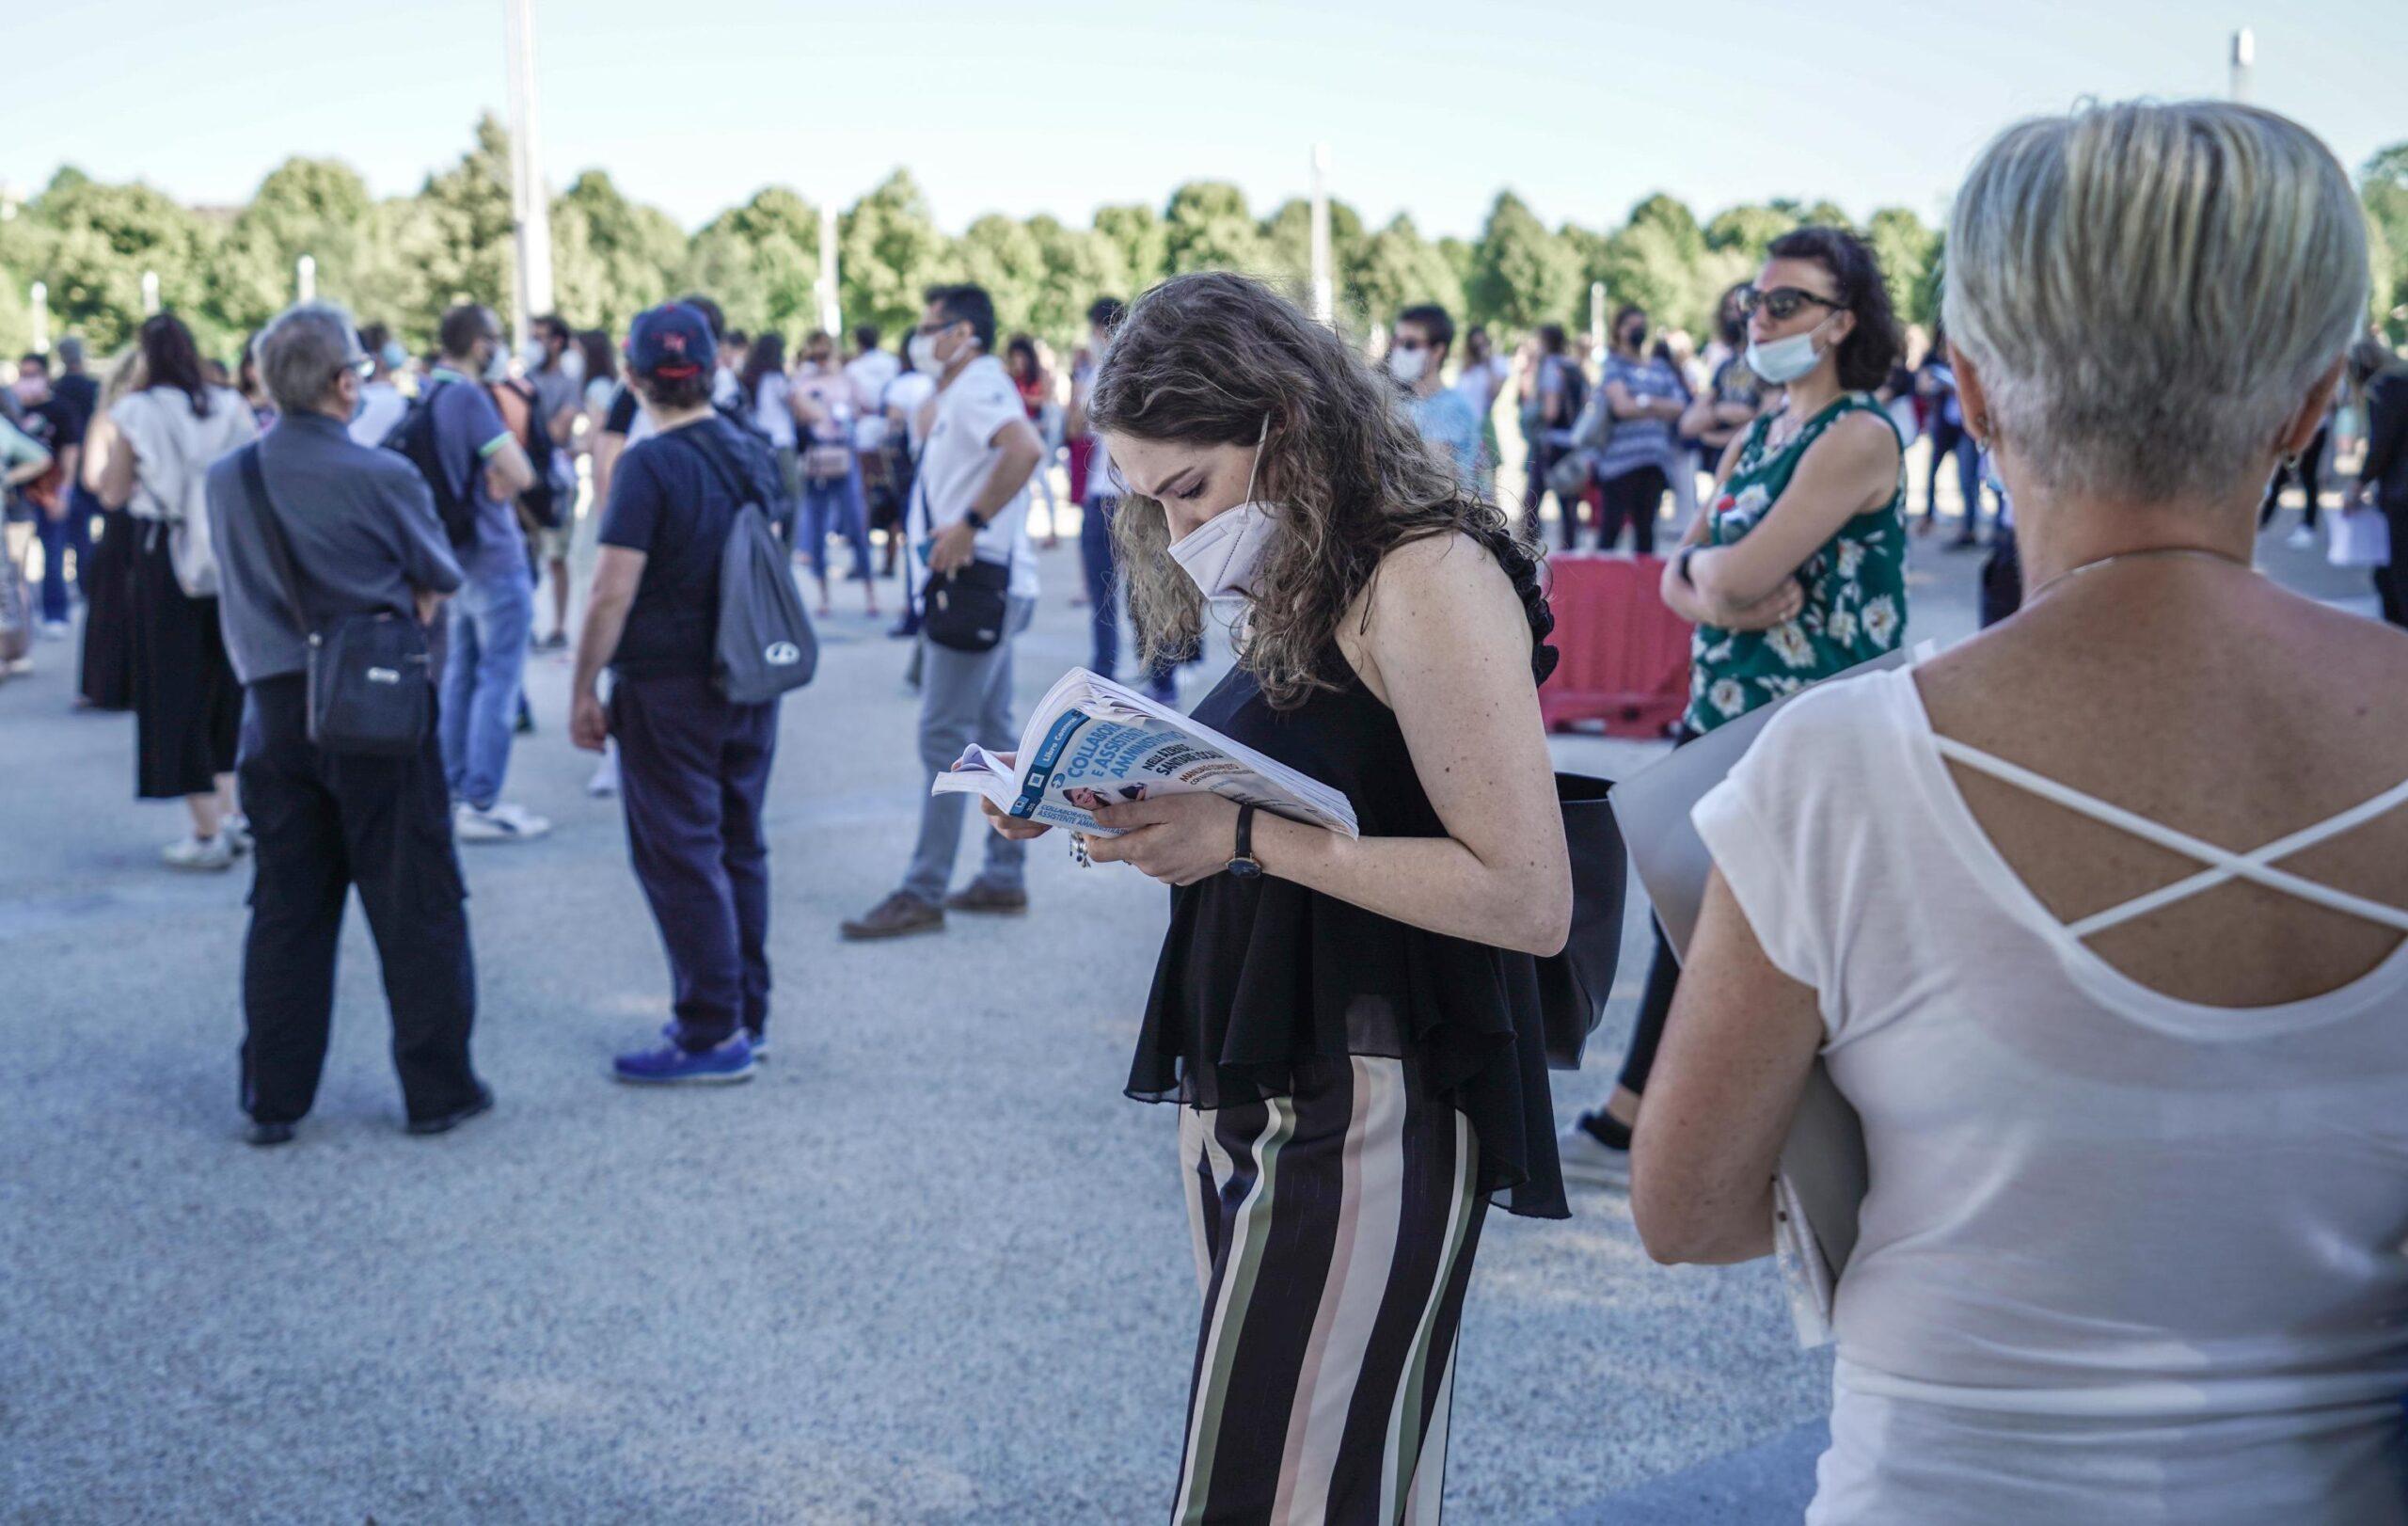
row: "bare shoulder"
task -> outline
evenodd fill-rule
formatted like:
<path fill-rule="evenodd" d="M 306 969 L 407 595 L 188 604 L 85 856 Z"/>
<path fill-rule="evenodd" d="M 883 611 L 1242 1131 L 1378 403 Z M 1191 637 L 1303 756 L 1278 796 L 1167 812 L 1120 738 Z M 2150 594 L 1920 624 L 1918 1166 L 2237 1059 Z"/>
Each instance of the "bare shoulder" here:
<path fill-rule="evenodd" d="M 1831 422 L 1808 449 L 1809 455 L 1827 454 L 1846 464 L 1876 464 L 1893 461 L 1901 454 L 1897 429 L 1883 416 L 1861 408 L 1852 409 Z"/>
<path fill-rule="evenodd" d="M 1356 607 L 1372 629 L 1422 627 L 1434 619 L 1461 622 L 1509 609 L 1518 620 L 1520 604 L 1508 574 L 1488 548 L 1471 535 L 1458 531 L 1428 535 L 1399 544 L 1385 553 Z"/>

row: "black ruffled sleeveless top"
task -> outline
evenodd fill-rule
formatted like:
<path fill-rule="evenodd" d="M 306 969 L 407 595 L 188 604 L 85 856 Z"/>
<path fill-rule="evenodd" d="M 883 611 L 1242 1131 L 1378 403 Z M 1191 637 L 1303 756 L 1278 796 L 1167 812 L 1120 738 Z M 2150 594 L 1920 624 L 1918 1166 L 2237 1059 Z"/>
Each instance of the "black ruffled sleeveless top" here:
<path fill-rule="evenodd" d="M 1274 877 L 1244 880 L 1223 874 L 1172 891 L 1172 911 L 1126 1092 L 1133 1098 L 1212 1108 L 1290 1094 L 1299 1068 L 1355 1054 L 1404 1058 L 1432 1095 L 1463 1111 L 1478 1137 L 1479 1187 L 1513 1214 L 1568 1217 L 1558 1164 L 1534 957 L 1418 929 Z M 1273 709 L 1251 674 L 1237 666 L 1192 711 L 1196 720 L 1346 794 L 1365 836 L 1444 836 L 1445 829 L 1418 777 L 1395 714 L 1366 687 L 1334 644 L 1323 660 L 1333 690 L 1316 690 L 1293 709 Z M 1534 632 L 1533 680 L 1544 682 L 1558 655 L 1545 641 L 1554 624 L 1529 552 L 1503 534 L 1484 539 L 1520 592 Z"/>

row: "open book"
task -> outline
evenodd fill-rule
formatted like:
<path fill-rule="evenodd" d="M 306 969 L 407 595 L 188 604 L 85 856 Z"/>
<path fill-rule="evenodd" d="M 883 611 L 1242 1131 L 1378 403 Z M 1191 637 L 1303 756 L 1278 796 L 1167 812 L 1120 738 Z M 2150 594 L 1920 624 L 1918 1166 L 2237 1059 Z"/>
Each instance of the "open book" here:
<path fill-rule="evenodd" d="M 1359 827 L 1345 795 L 1221 735 L 1187 716 L 1083 668 L 1073 669 L 1049 690 L 1033 712 L 1020 741 L 1015 767 L 976 744 L 933 784 L 933 791 L 980 794 L 1007 814 L 1098 836 L 1119 835 L 1096 823 L 1095 808 L 1165 795 L 1207 791 L 1288 818 L 1355 836 Z"/>

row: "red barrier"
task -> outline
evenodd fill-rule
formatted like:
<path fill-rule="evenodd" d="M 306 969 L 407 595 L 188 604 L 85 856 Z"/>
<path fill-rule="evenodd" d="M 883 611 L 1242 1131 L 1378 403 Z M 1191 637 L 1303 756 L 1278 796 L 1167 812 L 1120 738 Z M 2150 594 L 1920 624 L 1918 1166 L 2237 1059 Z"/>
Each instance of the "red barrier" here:
<path fill-rule="evenodd" d="M 1540 691 L 1544 719 L 1550 731 L 1582 721 L 1603 721 L 1609 736 L 1654 738 L 1680 717 L 1687 706 L 1691 627 L 1663 604 L 1659 590 L 1664 563 L 1659 557 L 1574 553 L 1553 555 L 1546 563 L 1556 628 L 1552 639 L 1561 654 L 1559 667 Z"/>

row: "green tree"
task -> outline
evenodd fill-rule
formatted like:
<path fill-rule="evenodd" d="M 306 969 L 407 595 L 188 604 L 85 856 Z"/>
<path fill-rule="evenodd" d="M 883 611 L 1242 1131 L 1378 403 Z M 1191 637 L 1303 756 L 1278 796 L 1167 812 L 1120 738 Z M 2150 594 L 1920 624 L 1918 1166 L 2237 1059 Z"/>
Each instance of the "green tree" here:
<path fill-rule="evenodd" d="M 1424 240 L 1409 216 L 1400 213 L 1389 224 L 1366 239 L 1343 275 L 1344 309 L 1352 326 L 1367 332 L 1388 325 L 1402 308 L 1419 303 L 1437 303 L 1462 325 L 1467 320 L 1463 286 L 1453 267 L 1436 246 Z"/>
<path fill-rule="evenodd" d="M 555 300 L 560 311 L 579 326 L 599 326 L 613 334 L 624 333 L 634 315 L 673 295 L 673 278 L 683 271 L 688 258 L 688 237 L 665 213 L 627 200 L 602 170 L 587 170 L 579 175 L 552 204 Z"/>
<path fill-rule="evenodd" d="M 2369 227 L 2373 316 L 2395 342 L 2408 339 L 2408 140 L 2388 146 L 2371 156 L 2362 169 L 2361 199 Z"/>
<path fill-rule="evenodd" d="M 1549 232 L 1518 197 L 1509 190 L 1498 194 L 1473 251 L 1473 267 L 1466 293 L 1469 320 L 1521 332 L 1545 322 L 1580 322 L 1586 286 L 1576 252 L 1563 238 Z"/>
<path fill-rule="evenodd" d="M 1209 269 L 1232 270 L 1258 275 L 1267 274 L 1271 252 L 1238 187 L 1227 182 L 1198 181 L 1183 183 L 1173 192 L 1164 213 L 1167 274 L 1181 274 Z"/>
<path fill-rule="evenodd" d="M 1920 324 L 1927 326 L 1936 320 L 1937 283 L 1933 278 L 1941 237 L 1913 212 L 1900 207 L 1877 210 L 1867 223 L 1865 235 L 1882 270 L 1894 307 L 1902 324 Z"/>
<path fill-rule="evenodd" d="M 1308 294 L 1311 276 L 1311 210 L 1308 199 L 1292 198 L 1281 204 L 1260 226 L 1268 255 L 1263 274 L 1285 290 Z M 1332 279 L 1359 263 L 1368 236 L 1359 214 L 1346 202 L 1333 198 L 1329 205 Z"/>
<path fill-rule="evenodd" d="M 999 214 L 988 214 L 974 220 L 955 244 L 952 253 L 952 274 L 985 288 L 995 306 L 999 339 L 1033 328 L 1033 314 L 1043 279 L 1044 252 L 1034 234 L 1021 222 Z"/>
<path fill-rule="evenodd" d="M 1086 310 L 1098 297 L 1109 295 L 1127 302 L 1136 295 L 1120 245 L 1098 231 L 1070 228 L 1049 215 L 1038 215 L 1026 225 L 1039 250 L 1041 264 L 1028 321 L 1030 328 L 1060 349 L 1083 341 L 1086 331 Z"/>
<path fill-rule="evenodd" d="M 1766 246 L 1774 239 L 1800 225 L 1795 214 L 1781 209 L 1781 204 L 1767 205 L 1744 204 L 1725 209 L 1709 221 L 1703 230 L 1709 249 L 1737 251 L 1752 261 L 1761 261 Z"/>
<path fill-rule="evenodd" d="M 101 350 L 112 349 L 129 340 L 142 320 L 142 277 L 147 270 L 158 273 L 162 304 L 184 316 L 206 349 L 227 354 L 230 329 L 210 309 L 207 269 L 223 235 L 220 228 L 190 213 L 155 189 L 143 184 L 105 185 L 71 169 L 61 171 L 26 212 L 47 227 L 37 278 L 45 280 L 55 332 L 80 330 Z"/>
<path fill-rule="evenodd" d="M 210 267 L 209 281 L 214 310 L 231 328 L 253 330 L 295 300 L 297 259 L 306 254 L 316 261 L 316 290 L 328 299 L 354 304 L 364 247 L 372 230 L 372 200 L 357 173 L 340 161 L 293 157 L 270 173 L 236 217 Z"/>
<path fill-rule="evenodd" d="M 721 304 L 730 326 L 752 332 L 774 330 L 795 337 L 817 325 L 818 213 L 794 192 L 775 185 L 757 192 L 748 202 L 721 214 L 695 235 L 677 286 L 708 294 Z"/>
<path fill-rule="evenodd" d="M 395 294 L 408 305 L 394 310 L 391 319 L 412 334 L 433 335 L 444 310 L 462 302 L 477 302 L 494 308 L 507 326 L 513 320 L 515 224 L 511 208 L 508 135 L 489 112 L 479 119 L 472 146 L 453 167 L 430 177 L 409 209 L 398 216 L 395 236 L 404 239 L 412 254 L 422 260 L 416 280 L 403 276 Z"/>
<path fill-rule="evenodd" d="M 938 281 L 949 259 L 945 238 L 934 224 L 922 191 L 908 171 L 898 168 L 840 217 L 840 299 L 848 324 L 875 323 L 889 335 L 915 325 L 924 310 L 924 290 Z"/>
<path fill-rule="evenodd" d="M 1133 203 L 1102 206 L 1092 220 L 1095 233 L 1117 250 L 1122 267 L 1128 272 L 1130 288 L 1120 295 L 1130 301 L 1167 275 L 1167 230 L 1160 218 L 1149 206 Z"/>

